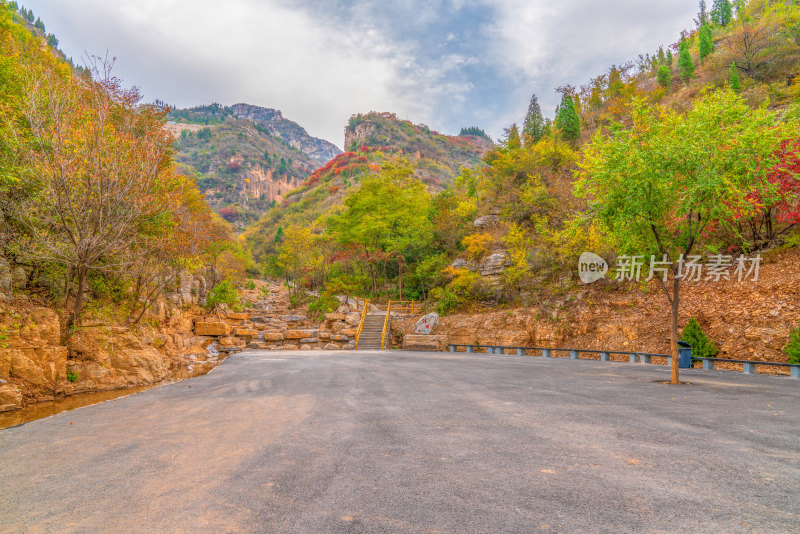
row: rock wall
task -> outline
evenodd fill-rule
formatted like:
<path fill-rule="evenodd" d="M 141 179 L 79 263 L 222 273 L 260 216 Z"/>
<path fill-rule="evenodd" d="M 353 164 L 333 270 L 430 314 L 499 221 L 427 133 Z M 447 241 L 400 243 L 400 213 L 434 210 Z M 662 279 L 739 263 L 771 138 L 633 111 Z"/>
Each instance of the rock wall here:
<path fill-rule="evenodd" d="M 482 313 L 458 314 L 440 318 L 432 334 L 446 336 L 446 344 L 491 344 L 669 353 L 669 306 L 659 287 L 653 283 L 644 288 L 634 285 L 603 281 L 586 286 L 574 280 L 571 287 L 547 295 L 543 287 L 539 306 L 487 311 Z M 682 286 L 680 324 L 685 325 L 691 316 L 696 318 L 705 332 L 720 347 L 719 357 L 764 361 L 785 362 L 787 358 L 783 350 L 792 329 L 800 324 L 800 251 L 796 248 L 765 258 L 758 281 L 686 283 Z M 403 343 L 403 336 L 415 336 L 414 326 L 419 317 L 395 321 L 395 344 Z"/>

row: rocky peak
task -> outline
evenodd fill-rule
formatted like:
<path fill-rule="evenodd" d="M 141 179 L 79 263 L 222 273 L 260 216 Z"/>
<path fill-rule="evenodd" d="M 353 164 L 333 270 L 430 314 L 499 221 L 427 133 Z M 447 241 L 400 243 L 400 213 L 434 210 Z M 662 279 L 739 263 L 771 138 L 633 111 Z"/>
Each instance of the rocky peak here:
<path fill-rule="evenodd" d="M 305 129 L 296 123 L 283 117 L 281 111 L 242 103 L 234 104 L 230 109 L 235 118 L 256 121 L 267 127 L 270 134 L 280 138 L 290 146 L 304 153 L 320 167 L 341 153 L 340 149 L 328 141 L 310 136 Z"/>

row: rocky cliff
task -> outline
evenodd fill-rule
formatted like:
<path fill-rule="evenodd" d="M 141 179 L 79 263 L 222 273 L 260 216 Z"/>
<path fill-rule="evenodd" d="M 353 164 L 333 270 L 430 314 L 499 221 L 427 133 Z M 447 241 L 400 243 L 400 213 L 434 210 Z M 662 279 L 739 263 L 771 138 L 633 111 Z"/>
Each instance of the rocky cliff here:
<path fill-rule="evenodd" d="M 528 296 L 534 303 L 530 307 L 457 314 L 440 318 L 431 335 L 440 336 L 437 347 L 442 350 L 446 344 L 495 344 L 499 345 L 669 353 L 669 307 L 656 282 L 643 286 L 606 281 L 585 286 L 576 280 L 564 280 L 557 291 Z M 684 326 L 692 316 L 696 318 L 705 332 L 717 344 L 722 358 L 778 362 L 787 362 L 787 357 L 783 350 L 791 330 L 798 327 L 800 318 L 800 249 L 794 248 L 767 256 L 757 281 L 685 283 L 682 295 L 680 322 Z M 414 324 L 418 317 L 395 322 L 394 344 L 401 347 L 403 335 L 414 335 Z"/>

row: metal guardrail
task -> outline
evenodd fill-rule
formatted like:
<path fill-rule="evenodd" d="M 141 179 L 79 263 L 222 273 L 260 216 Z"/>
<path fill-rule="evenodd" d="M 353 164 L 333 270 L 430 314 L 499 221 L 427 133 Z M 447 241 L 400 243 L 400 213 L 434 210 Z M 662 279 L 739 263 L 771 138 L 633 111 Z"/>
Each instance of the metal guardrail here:
<path fill-rule="evenodd" d="M 370 310 L 371 304 L 369 299 L 365 299 L 359 325 L 356 334 L 354 344 L 354 349 L 358 351 L 358 345 L 361 333 L 362 333 L 366 316 L 369 314 Z"/>
<path fill-rule="evenodd" d="M 449 344 L 449 352 L 457 352 L 459 347 L 463 347 L 467 353 L 474 353 L 476 349 L 487 349 L 488 354 L 507 354 L 506 350 L 515 351 L 517 355 L 522 356 L 526 355 L 526 351 L 540 351 L 543 358 L 551 358 L 553 352 L 568 352 L 571 359 L 580 359 L 580 353 L 601 354 L 600 361 L 610 361 L 611 354 L 620 355 L 628 355 L 630 363 L 652 363 L 652 358 L 665 358 L 670 366 L 672 359 L 671 355 L 641 352 L 612 351 L 581 349 L 509 346 L 499 345 L 473 345 Z M 717 362 L 743 364 L 743 373 L 748 374 L 758 374 L 757 366 L 773 367 L 780 368 L 789 367 L 791 378 L 800 378 L 800 364 L 714 358 L 700 357 L 691 357 L 692 361 L 703 361 L 703 369 L 714 369 Z"/>

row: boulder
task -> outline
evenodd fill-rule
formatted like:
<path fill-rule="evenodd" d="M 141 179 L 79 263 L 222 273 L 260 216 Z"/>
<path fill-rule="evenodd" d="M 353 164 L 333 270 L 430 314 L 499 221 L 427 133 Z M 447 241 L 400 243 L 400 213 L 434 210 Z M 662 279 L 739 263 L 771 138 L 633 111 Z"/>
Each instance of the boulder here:
<path fill-rule="evenodd" d="M 357 328 L 349 328 L 339 331 L 338 333 L 343 336 L 354 337 L 356 337 L 355 336 L 357 332 Z"/>
<path fill-rule="evenodd" d="M 16 386 L 2 385 L 0 388 L 0 412 L 12 411 L 22 407 L 22 393 Z"/>
<path fill-rule="evenodd" d="M 12 272 L 8 261 L 4 257 L 0 256 L 0 291 L 8 291 L 12 288 L 13 284 Z"/>
<path fill-rule="evenodd" d="M 415 324 L 414 330 L 415 334 L 422 334 L 426 335 L 431 333 L 431 332 L 438 322 L 439 318 L 439 314 L 433 312 L 424 316 L 418 320 Z"/>
<path fill-rule="evenodd" d="M 12 270 L 12 284 L 15 289 L 26 289 L 28 282 L 28 272 L 22 265 L 16 265 Z"/>
<path fill-rule="evenodd" d="M 311 338 L 306 338 L 300 339 L 300 343 L 303 344 L 315 344 L 319 342 L 319 339 L 315 337 L 309 337 Z"/>
<path fill-rule="evenodd" d="M 507 256 L 505 252 L 497 252 L 486 257 L 480 262 L 479 266 L 480 274 L 484 276 L 498 275 L 503 273 Z"/>
<path fill-rule="evenodd" d="M 199 336 L 227 336 L 230 332 L 230 326 L 222 322 L 211 322 L 199 321 L 195 323 L 195 334 Z"/>
<path fill-rule="evenodd" d="M 340 350 L 340 346 L 333 343 L 327 343 L 323 348 L 323 350 Z"/>
<path fill-rule="evenodd" d="M 302 346 L 301 344 L 300 350 L 311 350 L 312 348 L 311 346 L 307 344 L 303 344 Z"/>
<path fill-rule="evenodd" d="M 475 227 L 482 228 L 488 228 L 497 224 L 500 222 L 499 216 L 494 214 L 478 217 L 473 223 Z"/>
<path fill-rule="evenodd" d="M 342 305 L 335 311 L 338 313 L 346 315 L 347 314 L 351 312 L 350 307 L 347 305 Z"/>
<path fill-rule="evenodd" d="M 447 345 L 447 336 L 441 335 L 416 335 L 408 334 L 403 337 L 403 350 L 428 351 L 441 351 Z"/>
<path fill-rule="evenodd" d="M 356 327 L 360 324 L 361 318 L 361 313 L 357 312 L 352 312 L 347 314 L 345 319 L 348 324 Z"/>
<path fill-rule="evenodd" d="M 332 335 L 331 338 L 332 341 L 346 342 L 349 341 L 349 337 L 345 335 Z"/>

